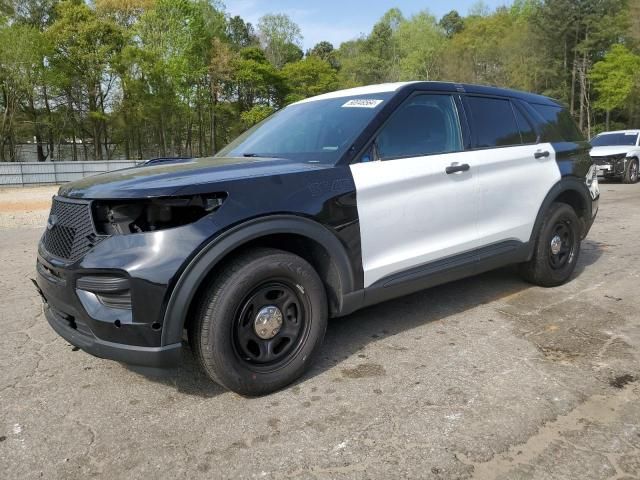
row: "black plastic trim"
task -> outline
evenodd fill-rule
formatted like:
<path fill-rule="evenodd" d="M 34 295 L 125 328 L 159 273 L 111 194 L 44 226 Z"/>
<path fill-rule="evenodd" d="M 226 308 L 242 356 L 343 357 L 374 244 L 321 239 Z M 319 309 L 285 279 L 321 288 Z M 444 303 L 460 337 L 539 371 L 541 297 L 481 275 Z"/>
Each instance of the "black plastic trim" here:
<path fill-rule="evenodd" d="M 164 316 L 161 345 L 171 344 L 181 340 L 189 306 L 202 282 L 215 266 L 232 251 L 252 240 L 268 235 L 277 234 L 297 234 L 312 239 L 321 245 L 330 253 L 332 261 L 335 262 L 340 278 L 340 292 L 338 302 L 348 293 L 354 290 L 355 280 L 347 252 L 338 238 L 322 225 L 312 220 L 292 215 L 274 215 L 255 219 L 239 225 L 221 234 L 200 251 L 188 265 L 178 281 L 170 297 Z M 342 306 L 338 305 L 337 310 L 341 312 Z"/>
<path fill-rule="evenodd" d="M 340 315 L 345 315 L 361 308 L 406 295 L 435 286 L 481 273 L 508 265 L 525 261 L 529 258 L 532 252 L 532 246 L 530 242 L 525 243 L 515 240 L 508 240 L 438 260 L 416 267 L 383 278 L 361 291 L 355 292 L 347 296 L 343 302 L 344 309 Z"/>
<path fill-rule="evenodd" d="M 114 293 L 129 290 L 130 287 L 128 278 L 106 276 L 82 276 L 76 282 L 76 288 L 96 293 Z"/>
<path fill-rule="evenodd" d="M 176 366 L 180 363 L 182 343 L 176 343 L 159 347 L 145 347 L 122 344 L 104 341 L 92 336 L 83 333 L 71 327 L 65 319 L 56 314 L 54 310 L 44 303 L 44 313 L 50 325 L 60 336 L 73 345 L 92 355 L 102 358 L 123 362 L 128 364 L 161 368 Z"/>

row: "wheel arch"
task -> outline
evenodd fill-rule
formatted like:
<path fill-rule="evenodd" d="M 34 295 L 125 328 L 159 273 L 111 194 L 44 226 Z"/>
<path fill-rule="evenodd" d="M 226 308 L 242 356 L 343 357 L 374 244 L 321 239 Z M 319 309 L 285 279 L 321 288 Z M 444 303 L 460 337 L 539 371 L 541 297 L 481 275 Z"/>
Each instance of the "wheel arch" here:
<path fill-rule="evenodd" d="M 543 222 L 545 213 L 553 203 L 560 202 L 568 204 L 575 210 L 577 215 L 581 222 L 581 239 L 586 235 L 592 216 L 592 199 L 584 180 L 576 177 L 564 177 L 551 188 L 544 200 L 538 212 L 530 238 L 530 244 L 534 246 Z"/>
<path fill-rule="evenodd" d="M 164 315 L 162 338 L 162 345 L 181 342 L 183 330 L 203 290 L 212 276 L 236 255 L 253 247 L 265 246 L 275 248 L 297 254 L 306 260 L 315 268 L 322 280 L 327 292 L 330 313 L 338 313 L 342 308 L 342 303 L 345 295 L 354 291 L 355 285 L 354 272 L 346 249 L 338 238 L 328 229 L 319 223 L 308 218 L 292 215 L 274 215 L 253 219 L 231 228 L 211 240 L 189 263 L 180 276 L 170 296 Z"/>

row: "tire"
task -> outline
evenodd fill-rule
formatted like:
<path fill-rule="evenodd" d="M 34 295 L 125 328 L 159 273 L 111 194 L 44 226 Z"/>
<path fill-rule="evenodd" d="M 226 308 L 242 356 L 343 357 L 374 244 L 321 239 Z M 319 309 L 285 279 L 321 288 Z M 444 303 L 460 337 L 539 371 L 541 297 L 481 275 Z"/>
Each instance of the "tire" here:
<path fill-rule="evenodd" d="M 639 166 L 638 159 L 634 158 L 629 161 L 622 180 L 624 184 L 634 184 L 638 182 L 639 176 Z"/>
<path fill-rule="evenodd" d="M 545 214 L 536 242 L 533 257 L 527 262 L 519 265 L 520 273 L 524 279 L 536 285 L 544 287 L 553 287 L 566 283 L 573 273 L 580 253 L 581 227 L 580 221 L 572 207 L 563 203 L 554 203 Z M 558 247 L 557 237 L 561 240 Z"/>
<path fill-rule="evenodd" d="M 236 258 L 222 270 L 210 284 L 189 330 L 189 341 L 196 357 L 203 369 L 210 378 L 228 389 L 245 396 L 260 396 L 276 391 L 290 384 L 303 374 L 320 348 L 326 331 L 328 313 L 327 300 L 323 283 L 311 265 L 303 259 L 287 252 L 273 249 L 257 249 Z"/>

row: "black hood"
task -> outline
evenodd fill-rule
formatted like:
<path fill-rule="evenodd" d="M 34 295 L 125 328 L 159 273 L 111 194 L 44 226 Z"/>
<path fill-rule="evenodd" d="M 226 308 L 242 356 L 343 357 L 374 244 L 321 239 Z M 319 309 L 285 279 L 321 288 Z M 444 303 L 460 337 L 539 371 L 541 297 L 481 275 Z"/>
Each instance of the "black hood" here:
<path fill-rule="evenodd" d="M 135 167 L 89 177 L 63 185 L 58 194 L 73 198 L 104 199 L 129 198 L 143 198 L 189 194 L 188 190 L 195 185 L 211 184 L 254 177 L 274 176 L 317 169 L 326 168 L 328 165 L 304 163 L 284 159 L 270 158 L 235 158 L 209 157 L 184 162 L 142 166 Z"/>

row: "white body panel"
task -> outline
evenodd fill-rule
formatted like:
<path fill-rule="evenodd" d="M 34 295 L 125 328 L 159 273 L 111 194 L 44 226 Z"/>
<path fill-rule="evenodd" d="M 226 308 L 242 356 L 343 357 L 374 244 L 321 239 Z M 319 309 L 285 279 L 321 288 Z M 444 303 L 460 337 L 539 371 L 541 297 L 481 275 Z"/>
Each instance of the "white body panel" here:
<path fill-rule="evenodd" d="M 538 212 L 548 192 L 561 178 L 554 149 L 550 143 L 543 144 L 516 146 L 477 151 L 472 165 L 476 168 L 480 186 L 479 201 L 479 216 L 477 220 L 480 244 L 487 245 L 508 240 L 529 241 Z M 537 159 L 533 156 L 538 152 L 549 152 L 549 156 Z"/>
<path fill-rule="evenodd" d="M 393 83 L 387 83 L 353 88 L 335 91 L 304 99 L 293 104 L 299 104 L 321 100 L 340 98 L 349 96 L 364 95 L 374 95 L 377 93 L 393 92 L 406 85 L 412 83 L 417 83 L 415 82 L 397 82 Z"/>
<path fill-rule="evenodd" d="M 503 241 L 512 240 L 528 242 L 540 207 L 549 191 L 561 178 L 552 144 L 540 144 L 532 146 L 520 146 L 355 164 L 351 168 L 356 187 L 361 236 L 365 288 L 387 276 L 437 260 Z M 455 162 L 470 165 L 470 171 L 446 175 L 445 168 Z M 548 157 L 537 159 L 533 156 L 538 150 L 550 152 Z"/>
<path fill-rule="evenodd" d="M 446 175 L 445 168 L 454 162 L 471 164 L 475 152 L 461 152 L 456 153 L 353 164 L 350 169 L 355 180 L 362 247 L 362 256 L 365 288 L 382 278 L 444 257 L 474 249 L 480 245 L 476 224 L 478 201 L 478 183 L 475 169 L 472 164 L 469 171 Z"/>

